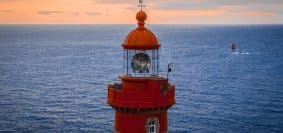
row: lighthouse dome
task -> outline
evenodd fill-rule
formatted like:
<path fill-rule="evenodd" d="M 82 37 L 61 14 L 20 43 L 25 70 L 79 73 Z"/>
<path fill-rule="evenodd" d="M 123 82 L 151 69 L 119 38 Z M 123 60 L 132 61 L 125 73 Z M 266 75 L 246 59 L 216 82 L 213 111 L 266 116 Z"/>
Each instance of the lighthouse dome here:
<path fill-rule="evenodd" d="M 138 22 L 138 27 L 134 30 L 129 33 L 125 40 L 123 45 L 124 49 L 139 50 L 151 50 L 158 49 L 160 46 L 156 37 L 151 31 L 144 27 L 145 23 L 144 21 L 146 20 L 147 16 L 145 12 L 141 10 L 137 13 L 136 18 Z"/>

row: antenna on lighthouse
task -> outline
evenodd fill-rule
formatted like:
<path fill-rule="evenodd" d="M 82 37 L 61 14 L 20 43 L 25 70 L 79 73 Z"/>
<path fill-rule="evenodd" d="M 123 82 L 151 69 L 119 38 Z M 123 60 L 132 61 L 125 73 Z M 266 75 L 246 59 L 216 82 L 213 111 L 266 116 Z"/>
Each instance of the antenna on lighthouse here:
<path fill-rule="evenodd" d="M 145 7 L 144 3 L 143 5 L 143 0 L 139 0 L 139 5 L 137 6 L 141 8 L 142 11 L 143 7 Z"/>
<path fill-rule="evenodd" d="M 168 65 L 167 78 L 168 80 L 169 78 L 169 73 L 172 72 L 172 66 L 171 68 L 172 63 L 169 63 Z"/>

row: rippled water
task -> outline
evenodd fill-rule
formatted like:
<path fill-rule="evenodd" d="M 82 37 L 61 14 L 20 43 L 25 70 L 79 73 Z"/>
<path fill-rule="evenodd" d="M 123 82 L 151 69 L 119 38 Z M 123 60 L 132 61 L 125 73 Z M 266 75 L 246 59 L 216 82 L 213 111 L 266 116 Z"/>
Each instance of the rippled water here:
<path fill-rule="evenodd" d="M 106 104 L 107 84 L 116 81 L 119 73 L 123 72 L 122 51 L 121 45 L 129 31 L 135 28 L 135 25 L 0 25 L 0 131 L 39 132 L 79 132 L 83 131 L 94 132 L 113 132 L 113 110 Z M 170 76 L 171 82 L 176 83 L 176 96 L 177 104 L 169 110 L 169 132 L 283 132 L 283 50 L 283 26 L 279 25 L 235 26 L 216 25 L 212 26 L 204 25 L 150 25 L 149 27 L 155 32 L 162 44 L 161 57 L 161 65 L 164 72 L 167 63 L 173 63 L 173 72 Z M 237 44 L 238 51 L 231 53 L 230 46 L 233 41 Z"/>

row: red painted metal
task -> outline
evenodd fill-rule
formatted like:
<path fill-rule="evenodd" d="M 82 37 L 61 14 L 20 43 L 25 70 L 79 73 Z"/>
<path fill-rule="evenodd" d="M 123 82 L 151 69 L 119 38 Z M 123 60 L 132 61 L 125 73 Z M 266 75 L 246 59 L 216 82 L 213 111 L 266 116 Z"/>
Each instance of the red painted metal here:
<path fill-rule="evenodd" d="M 125 40 L 123 45 L 122 45 L 124 49 L 137 50 L 154 50 L 159 48 L 160 46 L 156 37 L 151 31 L 144 27 L 145 21 L 147 17 L 146 13 L 143 11 L 139 11 L 136 16 L 136 18 L 138 21 L 138 27 L 134 30 L 129 33 Z"/>
<path fill-rule="evenodd" d="M 146 114 L 128 113 L 127 113 L 116 111 L 115 114 L 115 132 L 124 133 L 146 133 L 147 131 L 147 126 L 146 128 L 147 123 L 146 123 L 148 118 L 154 118 L 154 117 L 159 119 L 159 133 L 166 133 L 168 129 L 166 128 L 168 127 L 167 120 L 167 111 L 162 112 L 160 113 Z"/>
<path fill-rule="evenodd" d="M 145 77 L 141 78 L 133 77 L 121 76 L 120 78 L 122 81 L 121 85 L 116 84 L 108 86 L 108 97 L 107 101 L 109 105 L 116 109 L 115 114 L 115 132 L 124 133 L 143 133 L 147 132 L 146 129 L 147 123 L 147 119 L 152 118 L 157 118 L 159 122 L 159 133 L 167 132 L 167 109 L 172 106 L 175 102 L 175 85 L 168 83 L 168 80 L 161 77 Z"/>
<path fill-rule="evenodd" d="M 116 87 L 115 89 L 115 85 L 109 85 L 108 88 L 108 102 L 111 106 L 125 108 L 137 108 L 141 109 L 154 108 L 164 108 L 172 106 L 175 102 L 175 85 L 169 84 L 167 79 L 162 78 L 160 77 L 138 78 L 132 78 L 124 76 L 120 77 L 122 81 L 121 89 L 120 89 Z"/>

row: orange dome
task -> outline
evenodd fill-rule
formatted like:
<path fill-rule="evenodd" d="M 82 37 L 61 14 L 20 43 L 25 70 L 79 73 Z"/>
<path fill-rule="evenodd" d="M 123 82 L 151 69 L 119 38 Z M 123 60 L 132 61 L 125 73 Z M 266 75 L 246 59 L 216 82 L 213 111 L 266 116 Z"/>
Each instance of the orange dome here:
<path fill-rule="evenodd" d="M 136 18 L 138 22 L 138 28 L 137 28 L 131 32 L 129 34 L 126 38 L 124 43 L 123 46 L 126 49 L 145 50 L 149 50 L 158 49 L 160 46 L 156 37 L 152 32 L 144 27 L 144 21 L 146 20 L 147 16 L 145 12 L 143 11 L 139 11 L 136 16 Z"/>
<path fill-rule="evenodd" d="M 138 22 L 144 22 L 146 20 L 147 16 L 147 14 L 143 11 L 139 11 L 136 15 L 136 20 L 137 18 Z"/>

